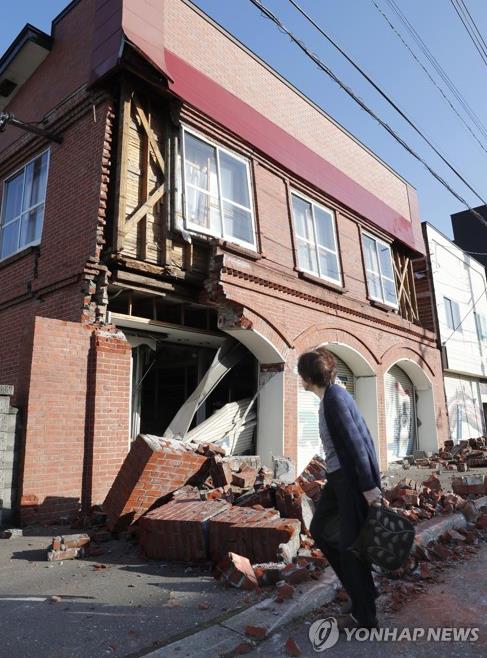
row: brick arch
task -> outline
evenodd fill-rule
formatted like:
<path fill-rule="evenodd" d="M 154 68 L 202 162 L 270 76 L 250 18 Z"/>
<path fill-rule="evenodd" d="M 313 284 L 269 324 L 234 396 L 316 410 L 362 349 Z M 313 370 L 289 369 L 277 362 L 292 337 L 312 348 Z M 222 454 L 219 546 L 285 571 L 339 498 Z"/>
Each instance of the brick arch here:
<path fill-rule="evenodd" d="M 296 336 L 293 342 L 297 352 L 300 353 L 313 348 L 318 345 L 325 343 L 341 343 L 344 345 L 348 345 L 362 355 L 364 359 L 374 365 L 378 365 L 380 361 L 367 344 L 350 332 L 344 330 L 322 325 L 313 325 Z"/>
<path fill-rule="evenodd" d="M 402 360 L 402 359 L 412 361 L 419 367 L 426 370 L 431 378 L 436 379 L 435 372 L 433 368 L 419 351 L 408 346 L 394 345 L 387 349 L 382 355 L 380 361 L 382 363 L 384 373 L 388 371 L 391 367 Z"/>
<path fill-rule="evenodd" d="M 247 307 L 227 307 L 226 309 L 222 309 L 219 314 L 218 325 L 220 329 L 232 335 L 241 342 L 247 345 L 249 336 L 245 336 L 246 332 L 251 332 L 263 346 L 266 342 L 277 355 L 273 358 L 267 361 L 274 362 L 278 360 L 282 362 L 286 362 L 290 351 L 292 350 L 292 345 L 288 340 L 275 326 L 256 311 Z M 248 344 L 249 351 L 254 351 Z M 280 359 L 276 358 L 279 353 Z"/>

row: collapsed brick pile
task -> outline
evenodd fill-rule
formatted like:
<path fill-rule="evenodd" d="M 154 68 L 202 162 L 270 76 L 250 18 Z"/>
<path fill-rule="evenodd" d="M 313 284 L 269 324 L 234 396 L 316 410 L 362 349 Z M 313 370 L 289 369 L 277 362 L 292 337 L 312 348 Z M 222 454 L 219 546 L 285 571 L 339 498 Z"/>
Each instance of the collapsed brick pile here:
<path fill-rule="evenodd" d="M 445 442 L 442 450 L 428 457 L 426 453 L 422 451 L 417 451 L 414 455 L 408 456 L 403 460 L 403 467 L 407 469 L 412 465 L 419 467 L 430 468 L 441 468 L 445 470 L 449 470 L 461 472 L 466 472 L 470 468 L 487 467 L 487 437 L 479 437 L 463 440 L 456 444 L 449 440 Z"/>
<path fill-rule="evenodd" d="M 110 531 L 121 532 L 136 524 L 141 549 L 148 558 L 194 562 L 210 561 L 217 566 L 215 573 L 228 583 L 241 582 L 247 589 L 251 581 L 257 587 L 282 581 L 290 586 L 312 575 L 327 564 L 321 552 L 314 547 L 309 532 L 309 527 L 325 476 L 324 461 L 319 457 L 314 458 L 299 478 L 294 479 L 292 465 L 281 458 L 276 462 L 274 471 L 262 465 L 259 457 L 227 457 L 221 448 L 212 444 L 193 445 L 142 434 L 136 439 L 105 500 L 103 508 L 107 516 L 107 526 Z M 234 578 L 227 572 L 238 568 L 245 566 Z"/>
<path fill-rule="evenodd" d="M 469 512 L 464 507 L 473 505 L 466 499 L 481 496 L 487 493 L 487 476 L 482 475 L 460 476 L 452 477 L 452 485 L 453 493 L 443 491 L 439 478 L 432 472 L 431 475 L 420 484 L 410 479 L 405 478 L 393 487 L 384 492 L 385 503 L 415 524 L 421 520 L 429 519 L 435 515 L 450 513 L 457 511 Z"/>

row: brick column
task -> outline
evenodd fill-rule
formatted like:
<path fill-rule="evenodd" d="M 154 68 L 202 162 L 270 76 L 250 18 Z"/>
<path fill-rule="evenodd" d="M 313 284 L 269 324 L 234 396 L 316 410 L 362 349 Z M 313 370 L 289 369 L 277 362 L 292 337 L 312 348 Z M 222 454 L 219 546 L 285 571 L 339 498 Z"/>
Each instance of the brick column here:
<path fill-rule="evenodd" d="M 10 399 L 14 392 L 14 387 L 9 385 L 0 385 L 0 525 L 13 522 L 14 508 L 17 498 L 18 477 L 17 468 L 19 453 L 18 441 L 16 441 L 17 417 L 18 410 L 10 406 Z"/>
<path fill-rule="evenodd" d="M 131 363 L 131 348 L 123 333 L 100 329 L 96 329 L 92 337 L 91 360 L 88 378 L 91 395 L 91 408 L 89 412 L 90 420 L 87 424 L 87 446 L 85 460 L 85 472 L 83 501 L 86 506 L 103 502 L 128 452 L 129 446 L 130 375 Z"/>

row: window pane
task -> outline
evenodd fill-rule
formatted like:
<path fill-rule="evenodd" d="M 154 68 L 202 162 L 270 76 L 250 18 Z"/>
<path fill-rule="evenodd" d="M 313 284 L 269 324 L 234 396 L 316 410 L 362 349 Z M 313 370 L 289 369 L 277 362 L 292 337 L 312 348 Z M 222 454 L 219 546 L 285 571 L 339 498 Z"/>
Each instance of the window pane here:
<path fill-rule="evenodd" d="M 22 216 L 21 226 L 20 247 L 24 246 L 40 240 L 42 229 L 42 225 L 44 210 L 44 205 L 41 205 Z"/>
<path fill-rule="evenodd" d="M 385 298 L 384 301 L 390 304 L 397 304 L 397 298 L 395 286 L 395 282 L 389 279 L 383 277 L 382 280 Z"/>
<path fill-rule="evenodd" d="M 298 239 L 298 263 L 301 268 L 314 273 L 318 274 L 318 269 L 317 265 L 316 252 L 315 248 L 307 243 L 302 241 Z"/>
<path fill-rule="evenodd" d="M 186 184 L 196 186 L 210 193 L 213 197 L 218 198 L 218 188 L 216 158 L 216 152 L 214 147 L 186 133 L 185 136 L 185 168 Z"/>
<path fill-rule="evenodd" d="M 394 279 L 393 269 L 391 259 L 391 255 L 389 247 L 380 243 L 377 243 L 377 247 L 379 254 L 380 263 L 381 271 L 382 275 L 387 277 L 390 279 Z"/>
<path fill-rule="evenodd" d="M 187 185 L 186 190 L 187 218 L 190 223 L 202 227 L 205 231 L 210 231 L 219 235 L 221 234 L 220 208 L 218 200 L 218 197 L 213 197 Z"/>
<path fill-rule="evenodd" d="M 224 209 L 224 219 L 225 235 L 245 242 L 250 244 L 254 244 L 254 239 L 252 227 L 252 219 L 250 211 L 246 211 L 231 204 L 224 202 L 223 211 Z"/>
<path fill-rule="evenodd" d="M 321 275 L 328 277 L 340 283 L 340 277 L 337 256 L 323 249 L 319 249 L 319 254 Z"/>
<path fill-rule="evenodd" d="M 249 191 L 247 173 L 247 168 L 243 162 L 232 157 L 228 153 L 220 152 L 219 154 L 221 177 L 222 194 L 225 199 L 233 201 L 250 209 Z"/>
<path fill-rule="evenodd" d="M 23 198 L 23 204 L 22 208 L 24 211 L 37 204 L 45 200 L 45 196 L 47 177 L 47 166 L 48 158 L 46 152 L 42 157 L 38 158 L 27 166 L 25 172 L 25 184 Z"/>
<path fill-rule="evenodd" d="M 378 300 L 382 300 L 382 292 L 379 275 L 371 272 L 367 270 L 367 278 L 369 293 L 370 296 Z"/>
<path fill-rule="evenodd" d="M 457 302 L 452 301 L 451 303 L 453 322 L 454 326 L 452 327 L 455 329 L 460 329 L 461 331 L 460 322 L 461 322 L 460 317 L 460 311 L 459 306 Z"/>
<path fill-rule="evenodd" d="M 453 318 L 451 306 L 451 302 L 448 298 L 444 298 L 445 313 L 446 317 L 447 326 L 451 329 L 453 330 L 455 328 Z"/>
<path fill-rule="evenodd" d="M 19 215 L 21 210 L 23 179 L 23 169 L 22 172 L 6 183 L 6 188 L 2 224 L 5 224 Z"/>
<path fill-rule="evenodd" d="M 324 211 L 316 206 L 314 206 L 315 222 L 318 245 L 325 246 L 336 252 L 336 248 L 333 230 L 333 219 L 331 214 Z"/>
<path fill-rule="evenodd" d="M 20 220 L 13 222 L 1 230 L 1 243 L 0 258 L 4 258 L 9 255 L 15 253 L 18 249 L 19 230 L 20 224 Z"/>
<path fill-rule="evenodd" d="M 373 271 L 375 273 L 379 274 L 378 260 L 376 252 L 375 241 L 368 237 L 369 236 L 364 236 L 363 239 L 366 268 Z"/>
<path fill-rule="evenodd" d="M 294 219 L 295 221 L 296 232 L 298 236 L 314 242 L 314 236 L 311 209 L 311 205 L 302 199 L 293 195 L 292 199 Z"/>

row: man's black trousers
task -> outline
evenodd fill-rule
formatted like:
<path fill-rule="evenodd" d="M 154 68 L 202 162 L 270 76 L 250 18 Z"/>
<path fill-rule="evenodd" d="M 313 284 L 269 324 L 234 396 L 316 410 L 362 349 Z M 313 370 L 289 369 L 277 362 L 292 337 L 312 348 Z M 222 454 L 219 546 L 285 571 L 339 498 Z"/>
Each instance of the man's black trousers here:
<path fill-rule="evenodd" d="M 311 535 L 328 560 L 351 599 L 352 605 L 352 614 L 359 623 L 365 626 L 377 624 L 375 603 L 376 591 L 370 567 L 356 558 L 348 548 L 354 542 L 366 518 L 368 506 L 362 494 L 351 487 L 342 469 L 327 474 L 327 480 L 317 504 L 310 528 Z"/>

